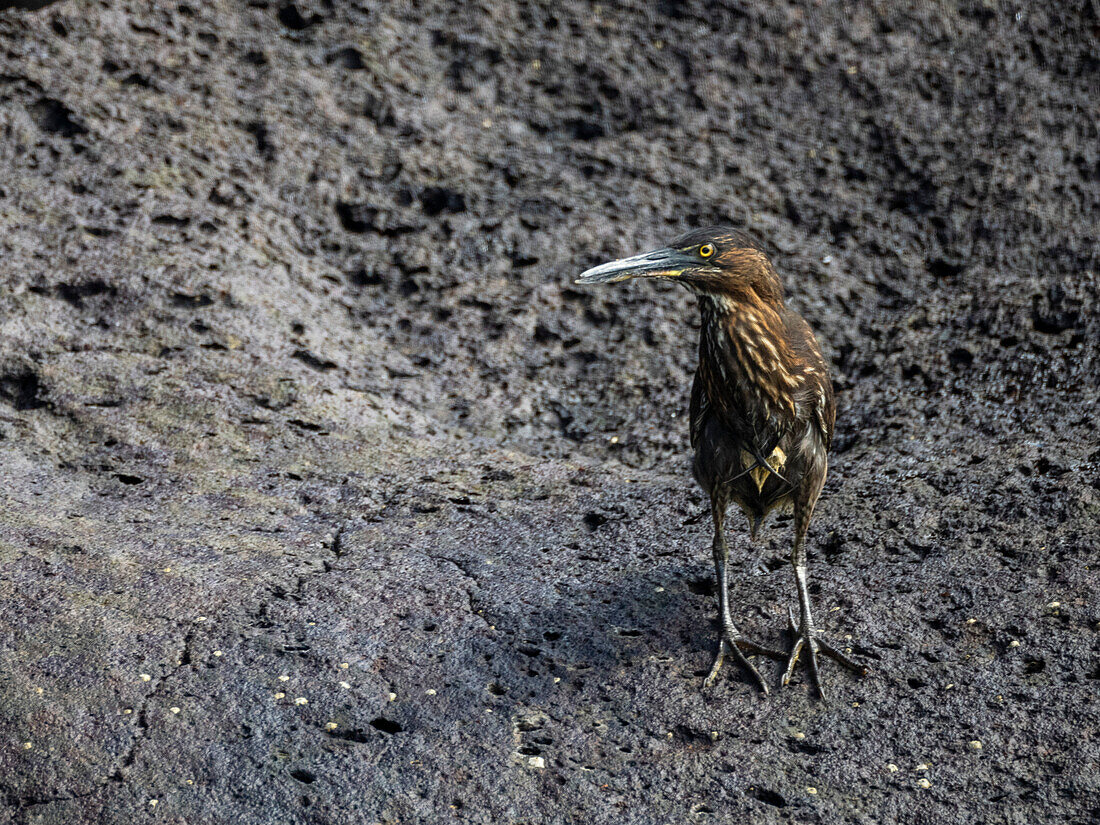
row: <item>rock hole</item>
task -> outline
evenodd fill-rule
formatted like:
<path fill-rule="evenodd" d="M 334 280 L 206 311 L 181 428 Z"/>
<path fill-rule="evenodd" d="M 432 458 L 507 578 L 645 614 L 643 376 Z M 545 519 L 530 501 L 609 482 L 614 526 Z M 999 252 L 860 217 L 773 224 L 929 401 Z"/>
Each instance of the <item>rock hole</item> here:
<path fill-rule="evenodd" d="M 347 231 L 357 234 L 365 233 L 370 229 L 377 214 L 377 210 L 372 208 L 339 200 L 334 207 L 341 226 Z"/>
<path fill-rule="evenodd" d="M 774 556 L 764 560 L 763 563 L 764 568 L 769 572 L 774 572 L 787 566 L 787 560 L 778 556 Z M 829 555 L 826 551 L 826 558 Z"/>
<path fill-rule="evenodd" d="M 584 516 L 583 521 L 585 525 L 590 531 L 594 532 L 601 526 L 609 521 L 608 517 L 598 512 L 589 512 Z"/>
<path fill-rule="evenodd" d="M 394 734 L 402 732 L 405 728 L 397 722 L 383 717 L 378 717 L 370 721 L 371 726 L 378 730 L 388 734 Z"/>
<path fill-rule="evenodd" d="M 777 808 L 787 807 L 787 801 L 778 793 L 769 789 L 763 788 L 750 789 L 750 794 L 759 801 Z"/>
<path fill-rule="evenodd" d="M 121 80 L 121 84 L 129 86 L 135 86 L 148 89 L 153 88 L 153 84 L 147 76 L 137 72 L 132 72 Z"/>
<path fill-rule="evenodd" d="M 39 377 L 35 373 L 28 371 L 19 373 L 0 376 L 0 398 L 12 405 L 17 411 L 24 411 L 41 408 L 48 405 L 40 397 L 42 389 Z"/>
<path fill-rule="evenodd" d="M 968 349 L 961 347 L 956 347 L 949 353 L 949 360 L 952 365 L 956 367 L 963 367 L 971 365 L 974 360 L 974 354 Z"/>
<path fill-rule="evenodd" d="M 152 219 L 152 223 L 156 225 L 170 226 L 180 228 L 188 226 L 190 222 L 190 218 L 185 216 L 182 217 L 169 214 L 161 214 L 156 216 Z"/>
<path fill-rule="evenodd" d="M 361 744 L 369 742 L 369 738 L 366 733 L 359 729 L 341 730 L 329 732 L 330 737 Z"/>
<path fill-rule="evenodd" d="M 715 590 L 715 585 L 712 579 L 708 576 L 704 576 L 691 579 L 686 583 L 689 589 L 693 594 L 703 596 L 710 596 L 714 594 Z"/>
<path fill-rule="evenodd" d="M 829 534 L 821 544 L 821 551 L 827 559 L 832 560 L 841 553 L 844 543 L 843 538 L 838 534 L 834 532 Z"/>
<path fill-rule="evenodd" d="M 288 3 L 280 8 L 277 14 L 279 22 L 288 29 L 295 31 L 302 31 L 316 24 L 320 19 L 318 15 L 311 15 L 308 19 L 303 16 L 301 12 L 294 3 Z"/>
<path fill-rule="evenodd" d="M 341 68 L 354 71 L 366 68 L 361 53 L 358 49 L 349 46 L 338 50 L 329 54 L 325 61 L 331 65 L 335 65 Z"/>
<path fill-rule="evenodd" d="M 961 264 L 951 262 L 942 258 L 938 258 L 928 262 L 927 267 L 930 274 L 937 279 L 952 279 L 956 277 L 964 270 L 965 266 Z"/>
<path fill-rule="evenodd" d="M 212 305 L 214 302 L 213 298 L 203 294 L 195 295 L 179 292 L 174 292 L 169 296 L 169 300 L 172 305 L 177 307 L 198 308 L 206 307 Z"/>
<path fill-rule="evenodd" d="M 315 370 L 322 372 L 337 368 L 337 364 L 331 360 L 320 358 L 307 350 L 298 349 L 291 356 Z"/>
<path fill-rule="evenodd" d="M 55 288 L 58 297 L 76 307 L 82 307 L 85 298 L 90 298 L 105 295 L 114 295 L 117 290 L 101 279 L 96 278 L 79 283 L 71 284 L 60 284 Z"/>
<path fill-rule="evenodd" d="M 1025 661 L 1024 673 L 1031 675 L 1041 673 L 1045 670 L 1046 662 L 1040 658 L 1028 657 Z"/>
<path fill-rule="evenodd" d="M 433 187 L 423 189 L 418 197 L 424 213 L 430 216 L 436 216 L 445 211 L 449 213 L 460 213 L 466 211 L 466 202 L 463 194 L 454 190 L 443 187 Z"/>
<path fill-rule="evenodd" d="M 271 140 L 269 130 L 266 124 L 260 121 L 254 121 L 247 124 L 246 129 L 253 137 L 258 152 L 264 160 L 270 161 L 274 159 L 275 155 L 275 148 L 274 144 Z"/>
<path fill-rule="evenodd" d="M 826 750 L 823 746 L 803 741 L 795 741 L 792 746 L 792 750 L 811 755 L 818 755 Z"/>
<path fill-rule="evenodd" d="M 40 129 L 47 132 L 60 135 L 67 138 L 86 133 L 87 129 L 80 123 L 73 118 L 71 110 L 59 101 L 51 98 L 42 98 L 31 107 L 31 113 Z"/>
<path fill-rule="evenodd" d="M 316 781 L 316 776 L 310 771 L 302 769 L 295 769 L 290 771 L 291 777 L 300 782 L 306 784 L 311 784 Z"/>
<path fill-rule="evenodd" d="M 571 119 L 564 124 L 571 131 L 574 138 L 581 141 L 590 141 L 606 135 L 606 131 L 603 125 L 595 120 L 575 119 Z M 585 172 L 584 167 L 581 172 Z"/>
<path fill-rule="evenodd" d="M 380 274 L 373 271 L 369 271 L 364 268 L 360 268 L 354 272 L 347 275 L 347 280 L 354 286 L 373 286 L 382 285 L 384 282 Z"/>

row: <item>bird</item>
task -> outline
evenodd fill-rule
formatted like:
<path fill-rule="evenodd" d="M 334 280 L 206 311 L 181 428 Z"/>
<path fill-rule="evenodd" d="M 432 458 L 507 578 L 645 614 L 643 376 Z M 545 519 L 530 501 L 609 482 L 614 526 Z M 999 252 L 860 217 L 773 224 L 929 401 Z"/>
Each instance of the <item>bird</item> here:
<path fill-rule="evenodd" d="M 588 268 L 575 281 L 580 284 L 609 284 L 640 278 L 659 278 L 680 283 L 696 295 L 701 321 L 698 362 L 690 397 L 689 417 L 694 477 L 709 497 L 714 533 L 712 546 L 721 630 L 717 654 L 703 686 L 712 688 L 726 655 L 731 655 L 751 676 L 764 695 L 769 686 L 747 656 L 760 655 L 787 663 L 781 682 L 788 686 L 800 657 L 805 656 L 814 690 L 824 700 L 818 653 L 861 675 L 868 669 L 826 641 L 813 624 L 808 584 L 806 535 L 827 474 L 827 455 L 834 433 L 836 406 L 827 364 L 807 321 L 785 305 L 783 283 L 761 243 L 745 231 L 717 226 L 689 231 L 662 248 Z M 790 556 L 797 592 L 799 620 L 788 607 L 789 652 L 779 652 L 744 637 L 731 617 L 728 581 L 729 550 L 724 528 L 729 504 L 736 504 L 748 519 L 751 541 L 755 541 L 766 516 L 775 511 L 793 512 L 794 541 Z"/>

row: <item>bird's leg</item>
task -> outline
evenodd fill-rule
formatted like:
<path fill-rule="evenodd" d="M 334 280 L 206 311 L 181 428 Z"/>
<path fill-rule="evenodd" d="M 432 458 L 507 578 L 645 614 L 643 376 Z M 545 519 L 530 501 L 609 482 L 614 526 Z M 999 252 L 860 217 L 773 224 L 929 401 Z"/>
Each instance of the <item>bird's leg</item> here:
<path fill-rule="evenodd" d="M 788 609 L 789 630 L 792 636 L 792 645 L 787 667 L 782 680 L 783 685 L 788 685 L 801 652 L 806 651 L 812 682 L 821 699 L 825 698 L 820 676 L 817 656 L 819 652 L 835 660 L 845 667 L 861 675 L 867 673 L 867 668 L 857 663 L 815 634 L 812 626 L 811 609 L 807 583 L 805 536 L 808 526 L 808 518 L 796 507 L 795 520 L 795 542 L 791 558 L 795 573 L 800 609 L 800 622 L 795 624 L 793 612 Z"/>
<path fill-rule="evenodd" d="M 754 678 L 763 694 L 768 694 L 767 685 L 754 665 L 746 658 L 746 654 L 761 654 L 781 661 L 786 657 L 782 653 L 768 649 L 743 637 L 733 622 L 730 614 L 727 581 L 728 548 L 724 534 L 725 502 L 716 497 L 712 501 L 712 513 L 715 529 L 713 552 L 718 590 L 720 619 L 722 627 L 718 651 L 711 670 L 704 683 L 708 688 L 713 685 L 727 653 L 732 653 L 737 660 Z"/>

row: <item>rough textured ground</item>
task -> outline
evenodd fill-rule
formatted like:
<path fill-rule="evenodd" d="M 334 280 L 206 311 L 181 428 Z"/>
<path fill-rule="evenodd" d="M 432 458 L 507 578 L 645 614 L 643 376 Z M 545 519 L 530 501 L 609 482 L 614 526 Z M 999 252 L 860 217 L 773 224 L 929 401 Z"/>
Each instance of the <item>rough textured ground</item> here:
<path fill-rule="evenodd" d="M 1059 12 L 1006 3 L 564 3 L 98 2 L 72 0 L 32 12 L 8 8 L 0 20 L 0 823 L 568 823 L 790 822 L 1089 823 L 1100 820 L 1100 518 L 1099 352 L 1100 10 L 1093 1 Z M 579 269 L 707 222 L 735 222 L 767 238 L 796 305 L 817 329 L 833 363 L 841 413 L 832 472 L 811 533 L 811 572 L 821 623 L 874 666 L 864 681 L 829 668 L 830 703 L 813 702 L 803 682 L 763 699 L 731 668 L 711 692 L 700 689 L 715 646 L 708 526 L 686 469 L 686 404 L 696 331 L 690 296 L 651 284 L 588 291 L 571 285 Z M 778 645 L 794 588 L 783 560 L 790 524 L 765 530 L 771 574 L 736 577 L 737 614 L 754 637 Z"/>

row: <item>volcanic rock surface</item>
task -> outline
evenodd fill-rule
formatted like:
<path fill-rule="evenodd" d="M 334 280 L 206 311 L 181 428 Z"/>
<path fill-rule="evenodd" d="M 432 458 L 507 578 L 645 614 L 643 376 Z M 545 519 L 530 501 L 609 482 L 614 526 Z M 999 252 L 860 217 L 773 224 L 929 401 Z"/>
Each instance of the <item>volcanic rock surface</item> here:
<path fill-rule="evenodd" d="M 70 0 L 35 11 L 7 8 L 0 25 L 0 823 L 968 823 L 1092 823 L 1100 820 L 1100 435 L 1099 431 L 1100 22 L 1096 4 L 627 2 L 101 2 Z M 824 630 L 872 666 L 864 680 L 826 664 L 827 703 L 813 700 L 803 677 L 765 698 L 732 666 L 708 692 L 701 685 L 717 641 L 705 501 L 688 476 L 686 410 L 698 323 L 691 296 L 669 285 L 573 286 L 579 270 L 709 223 L 734 223 L 761 235 L 832 362 L 840 410 L 830 476 L 810 534 L 812 589 Z M 789 520 L 764 529 L 769 574 L 750 576 L 748 537 L 734 518 L 734 613 L 751 636 L 781 646 L 794 589 L 788 568 Z"/>

